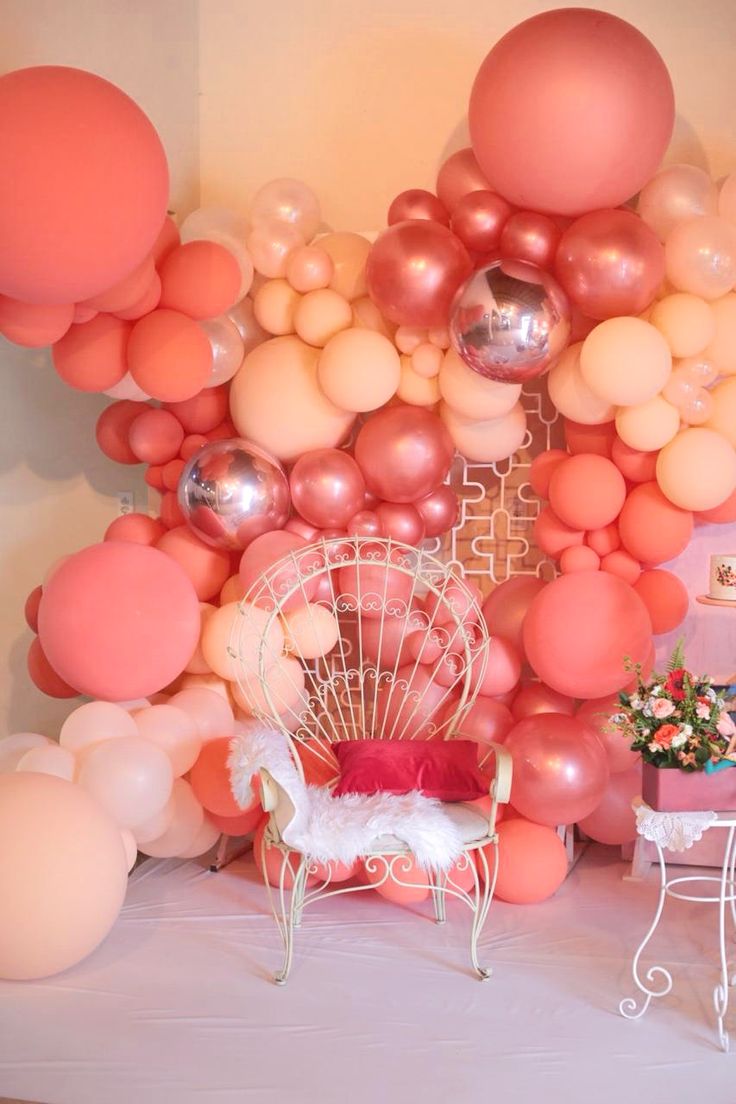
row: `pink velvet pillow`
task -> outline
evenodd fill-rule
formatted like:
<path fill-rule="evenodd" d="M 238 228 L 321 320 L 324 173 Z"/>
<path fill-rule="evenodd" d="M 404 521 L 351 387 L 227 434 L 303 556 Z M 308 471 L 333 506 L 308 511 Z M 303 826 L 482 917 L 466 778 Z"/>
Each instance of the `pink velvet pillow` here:
<path fill-rule="evenodd" d="M 333 746 L 341 771 L 341 777 L 333 793 L 337 796 L 353 793 L 368 794 L 383 792 L 399 794 L 419 789 L 425 796 L 445 801 L 469 801 L 487 795 L 489 786 L 477 767 L 477 743 L 467 740 L 418 741 L 400 740 L 358 740 L 338 742 Z"/>

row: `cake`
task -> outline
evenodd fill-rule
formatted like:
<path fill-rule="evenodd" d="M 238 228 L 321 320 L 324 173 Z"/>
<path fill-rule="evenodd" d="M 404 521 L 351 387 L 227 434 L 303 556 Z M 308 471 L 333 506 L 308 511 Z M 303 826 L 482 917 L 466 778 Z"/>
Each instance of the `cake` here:
<path fill-rule="evenodd" d="M 732 601 L 736 604 L 736 555 L 715 554 L 710 557 L 710 578 L 709 597 L 721 601 Z"/>

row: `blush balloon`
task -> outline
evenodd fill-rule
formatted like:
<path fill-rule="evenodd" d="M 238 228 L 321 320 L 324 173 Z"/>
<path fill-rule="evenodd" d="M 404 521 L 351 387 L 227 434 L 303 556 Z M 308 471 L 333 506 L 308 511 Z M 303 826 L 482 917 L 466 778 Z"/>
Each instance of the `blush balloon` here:
<path fill-rule="evenodd" d="M 410 189 L 397 195 L 390 205 L 387 218 L 388 226 L 408 220 L 430 220 L 446 226 L 449 221 L 449 215 L 443 203 L 432 193 L 423 189 Z"/>
<path fill-rule="evenodd" d="M 632 805 L 635 798 L 641 794 L 642 780 L 639 765 L 629 769 L 612 775 L 600 801 L 591 814 L 579 821 L 580 829 L 591 839 L 603 844 L 619 846 L 635 840 L 637 835 L 636 817 Z"/>

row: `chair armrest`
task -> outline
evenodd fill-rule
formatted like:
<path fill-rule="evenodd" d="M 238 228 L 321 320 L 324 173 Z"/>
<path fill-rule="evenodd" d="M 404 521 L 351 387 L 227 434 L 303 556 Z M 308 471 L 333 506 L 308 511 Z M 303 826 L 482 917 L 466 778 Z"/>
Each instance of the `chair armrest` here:
<path fill-rule="evenodd" d="M 493 752 L 495 763 L 495 773 L 490 785 L 491 807 L 489 818 L 489 834 L 494 835 L 496 828 L 496 821 L 498 805 L 504 805 L 509 802 L 513 775 L 513 761 L 509 752 L 499 744 L 491 743 L 487 747 Z"/>
<path fill-rule="evenodd" d="M 269 823 L 275 842 L 283 841 L 283 833 L 294 818 L 296 811 L 294 804 L 286 791 L 276 780 L 266 768 L 260 768 L 259 772 L 260 778 L 261 802 L 264 812 L 268 813 L 270 818 Z"/>

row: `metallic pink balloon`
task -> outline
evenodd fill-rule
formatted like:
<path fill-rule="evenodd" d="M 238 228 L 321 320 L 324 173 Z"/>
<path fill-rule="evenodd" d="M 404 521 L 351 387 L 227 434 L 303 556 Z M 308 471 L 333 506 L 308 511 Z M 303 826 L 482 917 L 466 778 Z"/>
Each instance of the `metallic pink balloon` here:
<path fill-rule="evenodd" d="M 557 713 L 541 713 L 523 720 L 512 729 L 504 744 L 513 757 L 514 774 L 511 799 L 516 810 L 530 820 L 551 826 L 575 823 L 591 813 L 601 800 L 609 779 L 609 770 L 605 751 L 595 732 L 577 718 Z"/>
<path fill-rule="evenodd" d="M 382 502 L 376 509 L 376 514 L 385 536 L 409 545 L 419 545 L 424 538 L 425 534 L 424 521 L 414 505 L 409 503 Z"/>
<path fill-rule="evenodd" d="M 495 249 L 502 237 L 502 230 L 514 210 L 506 200 L 492 191 L 475 191 L 464 196 L 457 204 L 452 214 L 449 226 L 468 249 L 482 253 Z"/>
<path fill-rule="evenodd" d="M 452 440 L 444 424 L 436 414 L 424 408 L 406 405 L 398 405 L 379 410 L 366 421 L 358 434 L 355 445 L 355 457 L 370 490 L 388 502 L 413 503 L 441 485 L 448 472 L 455 452 Z"/>
<path fill-rule="evenodd" d="M 490 190 L 490 185 L 481 170 L 472 149 L 468 146 L 451 155 L 444 163 L 439 171 L 436 184 L 436 193 L 449 212 L 452 213 L 460 200 L 470 192 Z"/>
<path fill-rule="evenodd" d="M 538 213 L 529 211 L 522 211 L 512 214 L 504 225 L 500 240 L 499 248 L 502 256 L 527 261 L 547 270 L 552 267 L 561 235 L 561 231 L 551 217 Z"/>
<path fill-rule="evenodd" d="M 363 506 L 365 483 L 358 465 L 348 453 L 341 450 L 328 448 L 313 451 L 305 454 L 298 459 L 291 472 L 290 483 L 292 502 L 304 520 L 322 529 L 342 528 Z"/>
<path fill-rule="evenodd" d="M 389 226 L 405 220 L 428 220 L 438 222 L 445 226 L 449 224 L 449 215 L 445 207 L 435 194 L 423 189 L 409 189 L 397 195 L 390 205 L 387 218 L 387 222 Z"/>
<path fill-rule="evenodd" d="M 600 320 L 626 315 L 638 315 L 651 303 L 665 276 L 665 257 L 663 247 L 656 235 L 639 216 L 622 209 L 605 209 L 581 216 L 562 234 L 555 260 L 555 274 L 572 301 L 588 316 Z"/>
<path fill-rule="evenodd" d="M 376 513 L 372 510 L 364 509 L 354 515 L 347 524 L 347 532 L 349 536 L 372 537 L 384 537 L 384 533 L 379 519 Z"/>
<path fill-rule="evenodd" d="M 284 526 L 284 530 L 293 533 L 311 543 L 318 538 L 320 531 L 319 527 L 312 525 L 297 515 L 291 518 Z"/>
<path fill-rule="evenodd" d="M 449 531 L 456 523 L 459 513 L 459 501 L 456 495 L 448 485 L 444 484 L 437 488 L 428 495 L 414 503 L 416 509 L 424 521 L 426 538 L 439 536 Z"/>
<path fill-rule="evenodd" d="M 367 257 L 366 276 L 370 297 L 389 321 L 406 326 L 433 327 L 447 325 L 453 295 L 472 272 L 472 263 L 464 244 L 446 227 L 428 220 L 410 220 L 394 224 L 380 234 Z"/>

